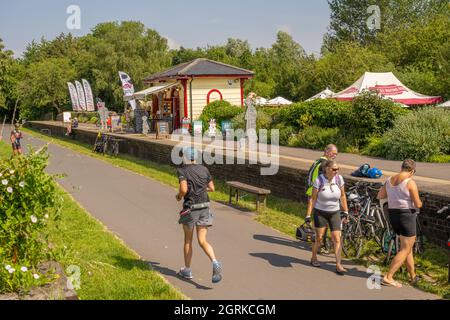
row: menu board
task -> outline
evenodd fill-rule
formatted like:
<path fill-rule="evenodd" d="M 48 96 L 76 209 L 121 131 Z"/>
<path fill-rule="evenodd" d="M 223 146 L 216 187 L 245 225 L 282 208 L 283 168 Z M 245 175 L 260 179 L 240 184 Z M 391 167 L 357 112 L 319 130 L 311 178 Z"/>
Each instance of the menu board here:
<path fill-rule="evenodd" d="M 169 123 L 165 121 L 159 121 L 157 124 L 157 139 L 162 138 L 168 138 L 170 135 Z"/>

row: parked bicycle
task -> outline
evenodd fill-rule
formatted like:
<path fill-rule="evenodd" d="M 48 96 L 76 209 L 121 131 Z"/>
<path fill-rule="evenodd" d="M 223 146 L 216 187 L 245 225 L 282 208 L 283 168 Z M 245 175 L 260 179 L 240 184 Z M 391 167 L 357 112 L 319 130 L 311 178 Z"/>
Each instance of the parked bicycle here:
<path fill-rule="evenodd" d="M 107 134 L 106 134 L 99 132 L 96 139 L 94 146 L 94 150 L 92 151 L 105 155 L 103 154 L 108 154 L 112 156 L 118 156 L 119 152 L 119 143 L 121 140 L 115 138 Z"/>
<path fill-rule="evenodd" d="M 368 183 L 364 182 L 357 182 L 355 186 L 351 187 L 347 193 L 347 197 L 349 206 L 349 220 L 347 224 L 343 226 L 343 252 L 348 257 L 352 256 L 358 258 L 362 251 L 365 242 L 372 240 L 381 245 L 383 232 L 388 228 L 388 223 L 380 205 L 374 199 L 374 195 L 379 191 Z"/>

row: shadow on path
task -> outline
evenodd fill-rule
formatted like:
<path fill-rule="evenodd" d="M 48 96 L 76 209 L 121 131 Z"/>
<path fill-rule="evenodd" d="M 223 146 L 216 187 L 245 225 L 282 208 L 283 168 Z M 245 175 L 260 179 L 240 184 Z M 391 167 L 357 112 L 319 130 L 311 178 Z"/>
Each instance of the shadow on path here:
<path fill-rule="evenodd" d="M 311 246 L 304 242 L 296 240 L 292 240 L 280 237 L 271 236 L 265 235 L 258 235 L 258 234 L 253 236 L 254 239 L 257 240 L 280 245 L 287 246 L 295 248 L 309 251 L 311 250 Z"/>
<path fill-rule="evenodd" d="M 135 268 L 138 268 L 142 270 L 147 271 L 153 270 L 165 276 L 169 277 L 173 277 L 190 284 L 201 290 L 212 290 L 212 288 L 201 285 L 192 280 L 185 279 L 178 276 L 176 271 L 165 267 L 160 266 L 160 263 L 156 262 L 146 261 L 134 259 L 126 259 L 122 257 L 118 256 L 112 256 L 116 261 L 115 265 L 120 268 L 128 270 L 131 270 Z"/>
<path fill-rule="evenodd" d="M 324 262 L 320 262 L 322 268 L 317 268 L 312 266 L 309 261 L 304 260 L 297 258 L 277 254 L 273 253 L 250 253 L 249 255 L 253 257 L 263 259 L 269 262 L 273 266 L 279 268 L 293 268 L 293 264 L 299 264 L 311 268 L 326 270 L 334 273 L 336 271 L 336 267 L 335 262 L 328 261 Z M 363 278 L 365 279 L 369 278 L 370 274 L 359 270 L 355 267 L 351 268 L 347 268 L 347 276 Z M 344 265 L 348 264 L 344 261 Z M 349 264 L 353 266 L 355 264 Z"/>

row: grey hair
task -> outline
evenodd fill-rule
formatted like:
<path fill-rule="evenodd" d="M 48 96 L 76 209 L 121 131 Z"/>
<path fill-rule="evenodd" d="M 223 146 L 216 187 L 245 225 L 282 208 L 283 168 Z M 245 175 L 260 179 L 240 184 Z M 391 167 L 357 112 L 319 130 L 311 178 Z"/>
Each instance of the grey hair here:
<path fill-rule="evenodd" d="M 332 151 L 333 150 L 338 150 L 337 146 L 334 144 L 329 144 L 325 149 L 324 151 L 327 153 Z"/>

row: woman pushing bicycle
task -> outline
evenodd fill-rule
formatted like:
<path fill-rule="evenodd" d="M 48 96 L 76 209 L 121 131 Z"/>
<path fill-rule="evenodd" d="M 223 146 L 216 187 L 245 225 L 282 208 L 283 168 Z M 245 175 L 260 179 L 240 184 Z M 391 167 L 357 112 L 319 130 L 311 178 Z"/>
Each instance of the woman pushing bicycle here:
<path fill-rule="evenodd" d="M 406 266 L 412 282 L 417 281 L 417 276 L 415 272 L 413 250 L 417 235 L 417 228 L 416 221 L 417 217 L 416 210 L 422 208 L 423 205 L 419 195 L 418 187 L 413 178 L 416 172 L 416 165 L 415 161 L 408 159 L 403 162 L 401 172 L 395 176 L 388 179 L 379 192 L 378 200 L 388 199 L 389 219 L 394 231 L 400 238 L 400 249 L 391 264 L 389 272 L 384 277 L 382 283 L 384 285 L 399 288 L 403 287 L 400 283 L 394 280 L 394 275 L 406 261 Z"/>
<path fill-rule="evenodd" d="M 307 215 L 309 219 L 314 210 L 314 224 L 316 232 L 316 238 L 312 250 L 312 255 L 311 264 L 315 267 L 321 267 L 317 259 L 317 254 L 321 245 L 326 230 L 327 224 L 330 228 L 336 257 L 336 274 L 343 275 L 347 272 L 341 263 L 342 244 L 341 239 L 342 229 L 341 204 L 346 216 L 348 216 L 348 208 L 346 195 L 344 185 L 344 180 L 342 176 L 338 174 L 339 168 L 336 161 L 328 160 L 323 166 L 323 173 L 315 181 L 313 185 L 313 190 L 311 200 L 308 204 Z"/>

